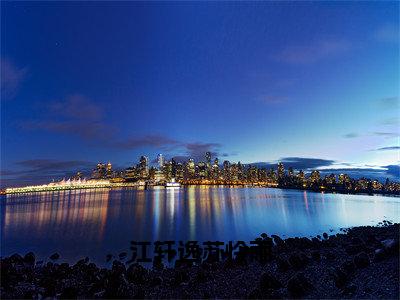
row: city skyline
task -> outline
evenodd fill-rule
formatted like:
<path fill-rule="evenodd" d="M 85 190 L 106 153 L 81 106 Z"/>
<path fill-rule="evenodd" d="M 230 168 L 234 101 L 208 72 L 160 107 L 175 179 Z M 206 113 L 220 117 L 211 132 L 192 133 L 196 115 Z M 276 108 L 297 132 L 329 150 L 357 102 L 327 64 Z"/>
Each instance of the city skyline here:
<path fill-rule="evenodd" d="M 122 167 L 133 164 L 145 152 L 153 161 L 161 151 L 167 159 L 200 159 L 208 151 L 221 160 L 240 161 L 244 163 L 275 164 L 280 161 L 311 169 L 335 169 L 346 172 L 350 169 L 362 176 L 399 180 L 399 28 L 399 2 L 297 3 L 256 2 L 246 5 L 239 3 L 215 3 L 209 6 L 198 3 L 153 3 L 147 6 L 140 3 L 87 3 L 78 5 L 71 3 L 26 3 L 2 2 L 1 93 L 1 186 L 46 182 L 55 177 L 62 177 L 78 169 L 89 169 L 99 161 L 111 161 L 113 165 Z"/>

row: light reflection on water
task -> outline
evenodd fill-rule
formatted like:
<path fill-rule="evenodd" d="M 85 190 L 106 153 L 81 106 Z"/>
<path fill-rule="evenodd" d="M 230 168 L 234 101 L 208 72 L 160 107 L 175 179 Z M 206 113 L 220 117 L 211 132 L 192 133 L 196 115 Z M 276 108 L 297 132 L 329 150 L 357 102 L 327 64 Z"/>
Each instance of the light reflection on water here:
<path fill-rule="evenodd" d="M 11 195 L 1 198 L 1 255 L 8 255 L 15 252 L 23 254 L 32 250 L 41 257 L 46 257 L 58 250 L 65 260 L 74 261 L 87 255 L 102 264 L 107 253 L 117 253 L 129 250 L 129 241 L 182 240 L 219 240 L 223 241 L 238 240 L 250 241 L 263 232 L 285 236 L 306 236 L 319 234 L 330 229 L 360 225 L 374 225 L 385 219 L 399 222 L 400 198 L 376 196 L 327 194 L 302 191 L 258 188 L 191 187 L 172 189 L 138 190 L 130 189 L 110 190 L 106 189 L 47 192 L 24 195 Z"/>

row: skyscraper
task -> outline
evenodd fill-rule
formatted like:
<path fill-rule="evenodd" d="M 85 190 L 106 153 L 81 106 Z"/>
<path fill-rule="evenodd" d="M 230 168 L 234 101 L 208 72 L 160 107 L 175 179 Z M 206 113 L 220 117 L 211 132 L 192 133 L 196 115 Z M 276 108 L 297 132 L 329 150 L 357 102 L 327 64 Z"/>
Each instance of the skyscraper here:
<path fill-rule="evenodd" d="M 206 152 L 205 155 L 206 163 L 209 165 L 211 165 L 211 152 Z"/>
<path fill-rule="evenodd" d="M 163 168 L 165 160 L 163 155 L 162 154 L 158 154 L 157 159 L 160 171 L 162 168 Z"/>
<path fill-rule="evenodd" d="M 278 178 L 280 178 L 280 179 L 284 177 L 285 173 L 284 166 L 282 162 L 281 161 L 278 165 Z"/>

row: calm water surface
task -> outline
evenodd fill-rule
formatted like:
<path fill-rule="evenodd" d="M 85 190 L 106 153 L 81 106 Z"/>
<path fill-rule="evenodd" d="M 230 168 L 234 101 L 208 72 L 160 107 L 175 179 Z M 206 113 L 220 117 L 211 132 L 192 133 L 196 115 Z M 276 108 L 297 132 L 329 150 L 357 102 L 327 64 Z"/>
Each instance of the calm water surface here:
<path fill-rule="evenodd" d="M 117 254 L 123 251 L 129 252 L 130 241 L 181 240 L 193 240 L 204 241 L 208 240 L 235 241 L 239 240 L 250 241 L 264 232 L 284 236 L 306 236 L 315 235 L 345 227 L 360 225 L 375 225 L 384 219 L 400 222 L 400 198 L 377 196 L 326 194 L 302 191 L 261 188 L 242 188 L 202 187 L 198 186 L 178 189 L 140 190 L 128 189 L 114 190 L 102 189 L 38 193 L 26 195 L 10 195 L 1 198 L 1 255 L 7 255 L 17 252 L 23 254 L 31 250 L 43 259 L 56 251 L 62 255 L 63 260 L 74 262 L 80 258 L 88 256 L 96 262 L 104 264 L 106 254 L 110 253 Z"/>

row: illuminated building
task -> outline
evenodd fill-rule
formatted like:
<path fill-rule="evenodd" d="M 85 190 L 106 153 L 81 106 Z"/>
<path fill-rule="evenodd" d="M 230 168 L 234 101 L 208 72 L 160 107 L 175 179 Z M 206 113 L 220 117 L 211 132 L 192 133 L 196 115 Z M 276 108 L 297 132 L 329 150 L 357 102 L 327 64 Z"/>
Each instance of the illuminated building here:
<path fill-rule="evenodd" d="M 339 180 L 339 183 L 343 185 L 347 183 L 350 183 L 350 177 L 346 174 L 340 174 L 339 177 L 338 182 Z"/>
<path fill-rule="evenodd" d="M 205 163 L 203 162 L 199 162 L 197 165 L 197 170 L 196 168 L 197 174 L 198 174 L 200 179 L 204 179 L 207 178 L 207 167 Z"/>
<path fill-rule="evenodd" d="M 326 184 L 333 185 L 337 184 L 336 183 L 336 178 L 335 174 L 331 173 L 333 174 L 327 175 L 326 174 L 324 181 L 325 179 Z"/>
<path fill-rule="evenodd" d="M 138 167 L 141 179 L 142 178 L 146 178 L 149 174 L 148 158 L 145 156 L 141 156 L 140 158 Z"/>
<path fill-rule="evenodd" d="M 157 159 L 159 168 L 161 171 L 163 167 L 165 162 L 164 156 L 162 154 L 158 154 Z"/>
<path fill-rule="evenodd" d="M 267 177 L 268 175 L 268 180 L 271 182 L 276 182 L 277 178 L 277 176 L 273 168 L 272 167 L 269 171 Z"/>
<path fill-rule="evenodd" d="M 309 180 L 310 178 L 310 183 L 314 184 L 319 183 L 320 179 L 320 172 L 317 170 L 313 170 L 311 173 L 310 177 Z"/>
<path fill-rule="evenodd" d="M 289 177 L 293 177 L 294 176 L 294 172 L 292 167 L 289 167 L 288 170 L 288 175 Z"/>
<path fill-rule="evenodd" d="M 281 161 L 278 165 L 278 178 L 281 179 L 284 177 L 285 173 L 285 171 L 284 166 L 282 162 Z"/>
<path fill-rule="evenodd" d="M 138 175 L 137 177 L 137 172 L 135 168 L 135 167 L 131 166 L 133 167 L 130 167 L 126 169 L 125 170 L 124 174 L 124 178 L 129 181 L 133 181 L 133 180 L 137 179 Z"/>
<path fill-rule="evenodd" d="M 230 162 L 226 160 L 223 163 L 223 176 L 224 180 L 230 181 L 231 180 L 230 171 Z"/>
<path fill-rule="evenodd" d="M 92 174 L 92 178 L 95 179 L 104 179 L 106 176 L 106 165 L 102 163 L 98 163 L 95 169 L 93 170 Z"/>
<path fill-rule="evenodd" d="M 195 177 L 195 164 L 193 159 L 189 159 L 186 165 L 186 173 L 188 178 L 190 179 L 194 179 Z"/>
<path fill-rule="evenodd" d="M 303 171 L 301 170 L 300 170 L 297 175 L 298 182 L 301 184 L 302 184 L 304 183 L 305 175 Z"/>
<path fill-rule="evenodd" d="M 205 159 L 207 164 L 210 165 L 211 165 L 211 152 L 206 152 L 205 155 Z"/>
<path fill-rule="evenodd" d="M 214 179 L 218 179 L 219 177 L 219 163 L 218 158 L 215 158 L 214 162 L 212 166 L 212 178 Z"/>
<path fill-rule="evenodd" d="M 112 165 L 109 161 L 106 166 L 106 176 L 107 178 L 111 178 L 112 176 Z"/>

